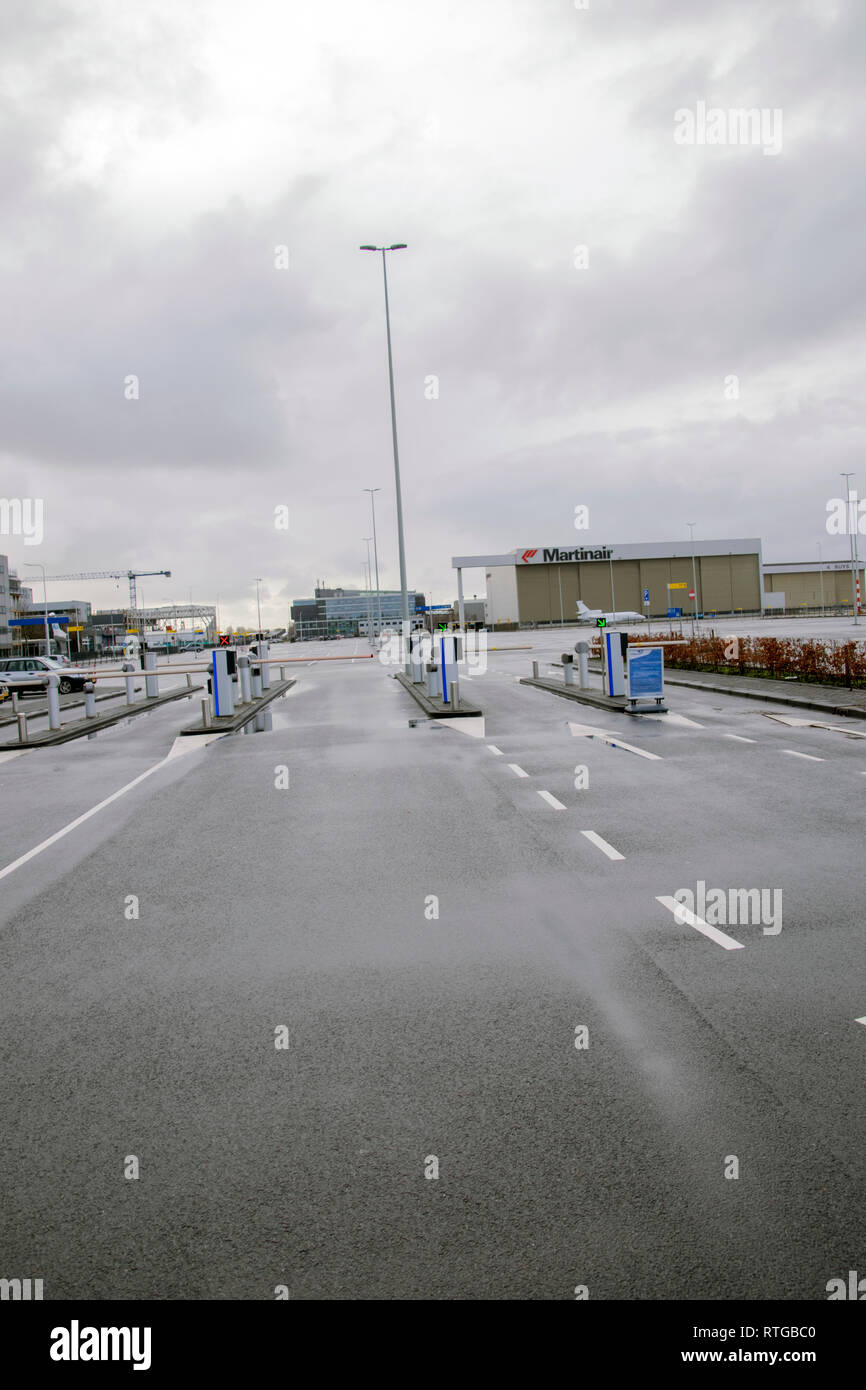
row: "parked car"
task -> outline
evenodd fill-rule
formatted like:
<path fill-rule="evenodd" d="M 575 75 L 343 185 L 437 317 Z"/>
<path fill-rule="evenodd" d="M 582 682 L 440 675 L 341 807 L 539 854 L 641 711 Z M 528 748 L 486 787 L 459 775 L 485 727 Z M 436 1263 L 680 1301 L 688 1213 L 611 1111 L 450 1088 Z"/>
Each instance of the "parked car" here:
<path fill-rule="evenodd" d="M 55 658 L 37 657 L 0 658 L 0 681 L 9 692 L 41 694 L 47 686 L 47 675 L 52 672 L 59 676 L 59 693 L 68 693 L 74 690 L 82 690 L 86 681 L 97 679 L 81 668 L 64 664 Z"/>

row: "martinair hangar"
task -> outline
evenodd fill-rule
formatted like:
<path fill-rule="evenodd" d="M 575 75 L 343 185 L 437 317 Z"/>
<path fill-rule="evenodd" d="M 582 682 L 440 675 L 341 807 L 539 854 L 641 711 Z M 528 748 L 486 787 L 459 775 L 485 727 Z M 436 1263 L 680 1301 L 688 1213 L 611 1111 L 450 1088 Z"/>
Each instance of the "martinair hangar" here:
<path fill-rule="evenodd" d="M 462 597 L 464 569 L 484 568 L 486 581 L 487 621 L 491 627 L 516 624 L 574 622 L 579 599 L 591 609 L 632 610 L 652 618 L 667 616 L 669 609 L 680 608 L 685 616 L 693 612 L 693 573 L 696 584 L 696 605 L 698 613 L 762 612 L 762 559 L 760 538 L 707 541 L 649 543 L 518 548 L 506 554 L 453 557 L 451 566 L 457 570 L 458 594 Z"/>

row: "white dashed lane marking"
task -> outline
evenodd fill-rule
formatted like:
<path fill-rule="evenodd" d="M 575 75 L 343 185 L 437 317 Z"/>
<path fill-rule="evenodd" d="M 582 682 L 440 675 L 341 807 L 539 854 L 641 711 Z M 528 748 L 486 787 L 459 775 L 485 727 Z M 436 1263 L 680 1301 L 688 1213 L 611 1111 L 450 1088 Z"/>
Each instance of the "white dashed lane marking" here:
<path fill-rule="evenodd" d="M 724 737 L 734 740 L 752 744 L 756 743 L 756 740 L 747 737 L 734 734 L 725 734 Z"/>
<path fill-rule="evenodd" d="M 518 777 L 525 778 L 530 775 L 517 764 L 508 764 L 508 766 Z"/>
<path fill-rule="evenodd" d="M 794 756 L 805 760 L 818 761 L 824 761 L 823 758 L 803 753 L 796 750 L 786 749 L 780 750 L 790 756 Z"/>
<path fill-rule="evenodd" d="M 546 790 L 539 790 L 538 795 L 543 799 L 554 809 L 567 810 L 566 806 Z"/>
<path fill-rule="evenodd" d="M 502 752 L 499 748 L 492 744 L 488 744 L 487 746 L 490 752 L 496 755 L 502 756 Z"/>
<path fill-rule="evenodd" d="M 585 830 L 580 833 L 612 860 L 622 860 L 626 857 L 618 851 L 595 832 Z"/>
<path fill-rule="evenodd" d="M 674 914 L 677 921 L 691 926 L 727 950 L 743 949 L 743 945 L 708 923 L 681 904 L 674 897 L 666 895 L 662 896 L 657 896 L 657 900 Z"/>

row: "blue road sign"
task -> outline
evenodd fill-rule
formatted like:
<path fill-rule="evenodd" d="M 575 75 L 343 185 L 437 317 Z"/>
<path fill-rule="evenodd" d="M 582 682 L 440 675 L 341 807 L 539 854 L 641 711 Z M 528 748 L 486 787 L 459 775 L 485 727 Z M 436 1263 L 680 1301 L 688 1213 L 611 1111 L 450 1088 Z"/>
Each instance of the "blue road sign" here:
<path fill-rule="evenodd" d="M 667 617 L 682 617 L 682 607 L 669 607 L 667 611 Z"/>
<path fill-rule="evenodd" d="M 648 588 L 645 588 L 643 592 L 643 600 L 644 604 L 649 604 L 650 600 L 650 593 Z"/>
<path fill-rule="evenodd" d="M 415 611 L 418 612 L 422 612 L 446 610 L 450 609 L 451 605 L 449 604 L 442 604 L 438 605 L 430 605 L 418 606 Z"/>

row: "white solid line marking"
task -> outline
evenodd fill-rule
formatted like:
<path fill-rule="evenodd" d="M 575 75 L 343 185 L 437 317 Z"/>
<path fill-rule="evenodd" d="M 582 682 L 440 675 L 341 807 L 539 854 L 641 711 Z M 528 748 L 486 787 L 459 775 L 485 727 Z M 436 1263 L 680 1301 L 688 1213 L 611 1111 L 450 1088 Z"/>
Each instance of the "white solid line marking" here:
<path fill-rule="evenodd" d="M 626 857 L 618 851 L 595 832 L 591 831 L 582 831 L 581 834 L 589 840 L 606 854 L 611 860 L 622 860 Z"/>
<path fill-rule="evenodd" d="M 567 809 L 565 805 L 547 791 L 543 790 L 539 790 L 537 794 L 555 809 Z"/>
<path fill-rule="evenodd" d="M 727 950 L 742 949 L 743 943 L 738 942 L 732 938 L 706 922 L 677 901 L 674 897 L 666 895 L 662 896 L 657 896 L 657 900 L 674 914 L 678 920 L 693 927 Z"/>
<path fill-rule="evenodd" d="M 569 721 L 569 728 L 572 736 L 596 738 L 612 747 L 617 747 L 651 760 L 663 760 L 661 756 L 636 747 L 624 741 L 616 735 L 604 732 L 592 726 L 581 725 Z"/>
<path fill-rule="evenodd" d="M 527 777 L 530 775 L 522 769 L 518 764 L 508 764 L 508 767 L 519 777 Z"/>
<path fill-rule="evenodd" d="M 756 742 L 756 740 L 747 737 L 734 734 L 725 734 L 724 737 L 734 740 L 752 744 Z"/>
<path fill-rule="evenodd" d="M 0 870 L 0 880 L 8 875 L 58 841 L 98 812 L 115 801 L 165 765 L 169 758 L 164 758 L 143 773 L 58 831 L 19 858 Z"/>
<path fill-rule="evenodd" d="M 671 712 L 661 714 L 650 714 L 643 717 L 659 720 L 666 723 L 703 729 L 705 726 L 683 715 Z"/>
<path fill-rule="evenodd" d="M 625 742 L 617 737 L 609 735 L 600 735 L 602 741 L 612 747 L 620 748 L 650 760 L 662 760 L 661 756 L 644 750 Z"/>
<path fill-rule="evenodd" d="M 823 758 L 803 753 L 796 750 L 786 749 L 781 750 L 781 751 L 791 756 L 795 756 L 802 759 L 816 761 L 824 761 Z"/>
<path fill-rule="evenodd" d="M 496 755 L 502 755 L 502 750 L 492 744 L 488 744 L 487 746 L 490 752 Z"/>

